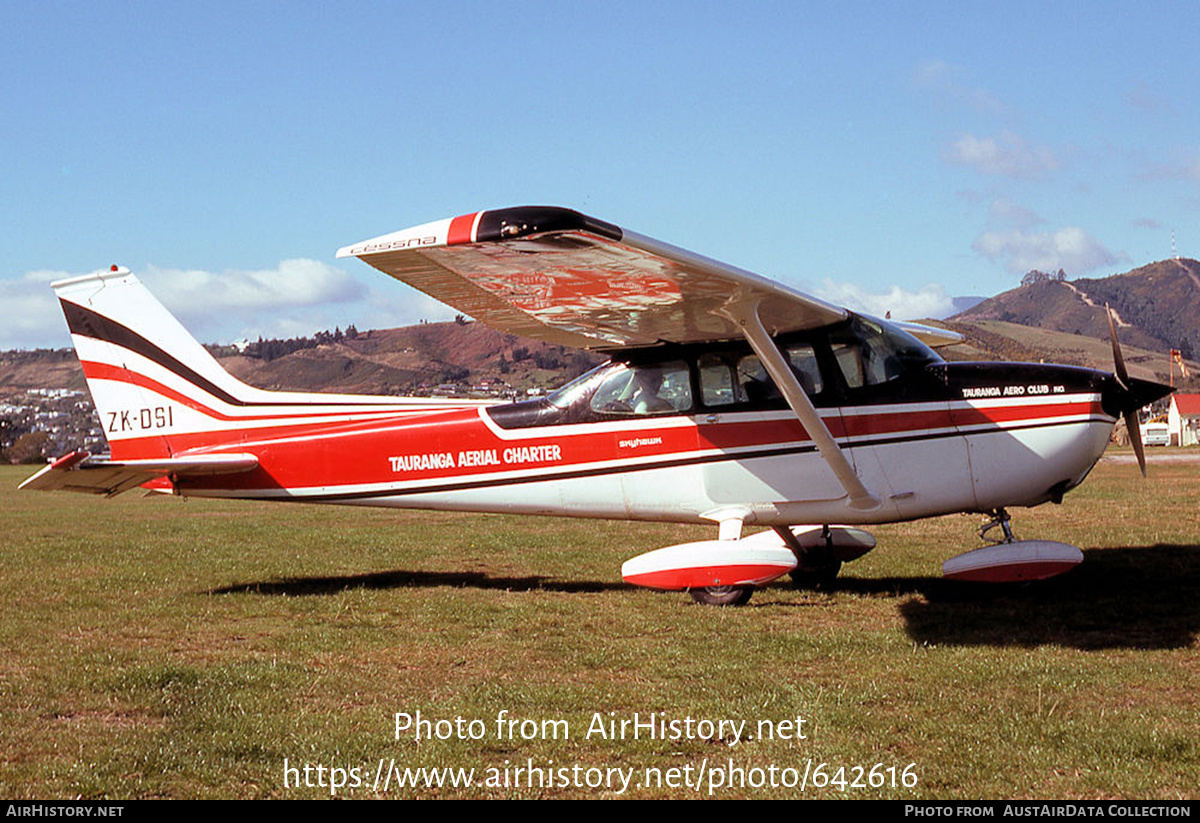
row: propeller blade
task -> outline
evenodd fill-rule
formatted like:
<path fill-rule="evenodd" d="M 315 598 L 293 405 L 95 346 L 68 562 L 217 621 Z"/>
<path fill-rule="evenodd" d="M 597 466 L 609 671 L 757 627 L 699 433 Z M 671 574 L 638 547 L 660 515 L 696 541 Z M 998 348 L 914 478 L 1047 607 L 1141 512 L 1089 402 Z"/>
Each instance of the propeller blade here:
<path fill-rule="evenodd" d="M 1147 476 L 1146 463 L 1137 410 L 1132 410 L 1124 414 L 1124 418 L 1127 426 L 1127 431 L 1132 445 L 1142 474 L 1144 478 Z"/>
<path fill-rule="evenodd" d="M 1106 302 L 1105 306 L 1110 334 L 1115 369 L 1114 374 L 1123 387 L 1128 388 L 1129 384 L 1128 374 L 1123 357 L 1122 351 L 1118 340 L 1113 311 Z"/>
<path fill-rule="evenodd" d="M 1126 392 L 1130 392 L 1131 384 L 1117 335 L 1114 313 L 1110 306 L 1106 302 L 1105 306 L 1109 329 L 1114 361 L 1114 375 L 1117 381 Z M 1125 410 L 1123 416 L 1127 426 L 1127 431 L 1143 477 L 1147 476 L 1146 463 L 1137 408 Z"/>

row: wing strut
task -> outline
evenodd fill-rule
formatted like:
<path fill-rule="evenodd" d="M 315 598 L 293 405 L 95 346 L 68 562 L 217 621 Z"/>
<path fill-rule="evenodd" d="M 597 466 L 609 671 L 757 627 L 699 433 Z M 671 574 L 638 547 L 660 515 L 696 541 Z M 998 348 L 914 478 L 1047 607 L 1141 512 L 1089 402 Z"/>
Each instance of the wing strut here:
<path fill-rule="evenodd" d="M 759 314 L 759 301 L 737 302 L 725 307 L 724 313 L 739 325 L 744 335 L 823 457 L 849 496 L 851 509 L 870 510 L 880 506 L 880 500 L 863 483 L 822 420 L 788 364 L 764 327 Z"/>

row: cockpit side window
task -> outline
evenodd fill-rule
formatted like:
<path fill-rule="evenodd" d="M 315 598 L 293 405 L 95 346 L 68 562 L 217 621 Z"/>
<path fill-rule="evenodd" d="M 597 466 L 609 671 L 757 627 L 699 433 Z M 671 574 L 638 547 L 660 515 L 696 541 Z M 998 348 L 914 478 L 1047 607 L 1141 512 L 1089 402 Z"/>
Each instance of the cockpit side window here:
<path fill-rule="evenodd" d="M 737 362 L 737 382 L 740 399 L 745 402 L 758 403 L 772 400 L 782 397 L 757 355 L 751 354 L 742 356 Z"/>
<path fill-rule="evenodd" d="M 738 402 L 755 402 L 775 400 L 781 398 L 780 392 L 756 354 L 749 354 L 740 358 L 736 364 Z M 819 395 L 824 389 L 824 384 L 813 345 L 806 343 L 791 343 L 783 346 L 782 350 L 801 386 L 809 396 Z"/>
<path fill-rule="evenodd" d="M 693 405 L 689 370 L 686 362 L 679 360 L 654 364 L 630 365 L 609 375 L 596 390 L 591 399 L 590 406 L 593 411 L 603 415 L 645 415 L 674 414 L 690 411 Z"/>
<path fill-rule="evenodd" d="M 796 343 L 784 347 L 784 352 L 792 369 L 805 392 L 810 396 L 820 394 L 824 389 L 824 385 L 813 346 L 808 344 Z"/>
<path fill-rule="evenodd" d="M 734 380 L 734 367 L 726 354 L 707 353 L 700 356 L 697 362 L 698 373 L 702 404 L 707 407 L 722 406 L 744 401 L 744 394 L 739 383 Z"/>

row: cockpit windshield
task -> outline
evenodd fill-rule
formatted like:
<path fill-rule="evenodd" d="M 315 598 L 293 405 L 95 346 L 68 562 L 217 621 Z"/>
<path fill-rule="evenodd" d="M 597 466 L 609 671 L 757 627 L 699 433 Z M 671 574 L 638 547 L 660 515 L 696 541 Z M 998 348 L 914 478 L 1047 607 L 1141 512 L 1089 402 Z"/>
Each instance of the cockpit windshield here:
<path fill-rule="evenodd" d="M 604 381 L 606 373 L 620 367 L 619 363 L 607 362 L 590 370 L 547 395 L 545 399 L 550 405 L 560 409 L 565 409 L 570 407 L 580 400 L 589 396 L 598 384 Z"/>
<path fill-rule="evenodd" d="M 883 384 L 895 380 L 908 371 L 943 362 L 934 351 L 911 335 L 890 325 L 861 316 L 853 316 L 849 324 L 830 333 L 829 341 L 834 359 L 848 389 Z"/>

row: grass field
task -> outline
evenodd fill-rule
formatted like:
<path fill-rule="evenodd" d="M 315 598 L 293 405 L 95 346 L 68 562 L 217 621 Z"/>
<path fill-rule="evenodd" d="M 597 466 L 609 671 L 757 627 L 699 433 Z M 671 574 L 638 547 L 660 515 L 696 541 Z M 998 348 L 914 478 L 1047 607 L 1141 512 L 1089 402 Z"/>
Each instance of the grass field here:
<path fill-rule="evenodd" d="M 0 585 L 0 796 L 19 798 L 323 797 L 342 768 L 339 797 L 599 797 L 619 794 L 621 771 L 632 775 L 625 797 L 691 797 L 684 779 L 719 797 L 1068 798 L 1194 798 L 1200 795 L 1200 464 L 1152 464 L 1147 482 L 1131 466 L 1103 464 L 1061 505 L 1013 512 L 1017 535 L 1067 541 L 1084 548 L 1086 563 L 1058 581 L 996 590 L 943 582 L 940 561 L 976 545 L 977 517 L 961 516 L 878 528 L 879 549 L 844 569 L 838 590 L 825 595 L 774 585 L 737 610 L 695 606 L 685 595 L 635 590 L 620 583 L 619 562 L 644 550 L 708 536 L 710 530 L 639 524 L 144 498 L 132 493 L 113 500 L 14 491 L 29 469 L 0 468 Z M 731 728 L 669 740 L 587 737 L 595 712 L 604 720 L 654 719 L 747 721 L 736 743 Z M 395 734 L 397 712 L 427 720 L 477 720 L 482 739 L 415 740 L 411 729 Z M 398 788 L 395 768 L 475 768 L 473 787 Z M 531 723 L 497 734 L 499 714 Z M 373 782 L 381 762 L 390 776 L 387 790 Z M 542 768 L 542 782 L 512 770 Z M 597 775 L 617 777 L 590 789 Z"/>

